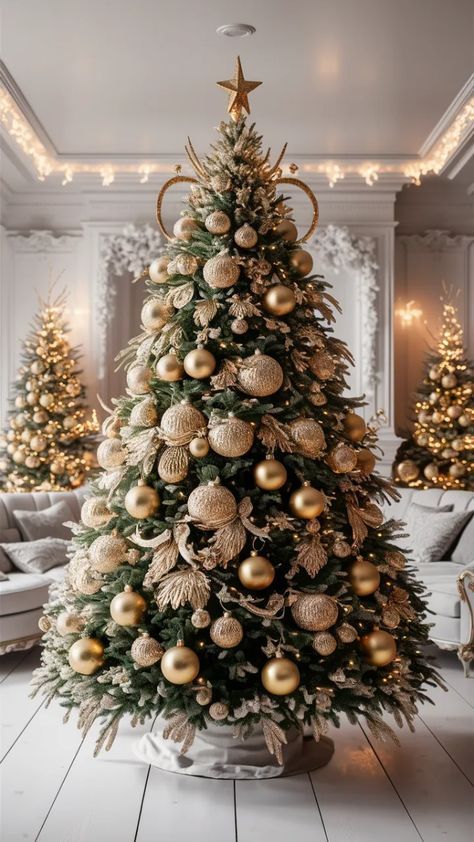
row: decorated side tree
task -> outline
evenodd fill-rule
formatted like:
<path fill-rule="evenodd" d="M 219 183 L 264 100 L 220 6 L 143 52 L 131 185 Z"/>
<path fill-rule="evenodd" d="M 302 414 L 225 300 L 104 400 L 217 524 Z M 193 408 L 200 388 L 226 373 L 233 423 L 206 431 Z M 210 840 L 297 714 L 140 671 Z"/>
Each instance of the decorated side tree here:
<path fill-rule="evenodd" d="M 230 121 L 222 123 L 212 153 L 202 162 L 188 149 L 196 174 L 183 215 L 176 223 L 166 253 L 149 266 L 149 295 L 142 312 L 143 331 L 126 352 L 128 390 L 105 425 L 106 439 L 97 450 L 103 473 L 83 508 L 67 582 L 41 622 L 45 633 L 42 663 L 33 684 L 68 707 L 80 707 L 80 723 L 88 727 L 97 716 L 105 721 L 98 746 L 111 744 L 121 716 L 130 714 L 134 722 L 161 712 L 169 721 L 165 734 L 189 747 L 195 731 L 213 722 L 232 726 L 239 737 L 262 727 L 270 750 L 279 758 L 287 729 L 311 722 L 316 738 L 344 712 L 354 722 L 363 715 L 376 733 L 385 734 L 384 710 L 411 723 L 425 686 L 436 678 L 420 647 L 428 637 L 420 588 L 405 569 L 405 558 L 396 546 L 395 523 L 386 522 L 377 502 L 392 492 L 390 484 L 375 474 L 374 436 L 355 409 L 362 404 L 344 395 L 350 352 L 332 333 L 334 302 L 322 277 L 312 273 L 313 257 L 302 248 L 280 186 L 283 180 L 277 165 L 271 166 L 254 126 L 246 124 L 247 92 L 258 84 L 244 80 L 238 63 L 235 79 L 221 84 L 230 90 Z M 317 219 L 315 197 L 312 231 Z M 159 223 L 163 194 L 158 199 Z"/>
<path fill-rule="evenodd" d="M 474 482 L 474 410 L 472 401 L 473 381 L 472 365 L 466 357 L 462 327 L 459 321 L 456 307 L 449 298 L 443 302 L 442 324 L 437 345 L 427 356 L 425 376 L 416 396 L 414 407 L 415 420 L 412 436 L 400 445 L 394 463 L 394 478 L 399 485 L 424 488 L 430 487 L 472 489 Z"/>
<path fill-rule="evenodd" d="M 19 492 L 67 490 L 83 484 L 92 466 L 96 464 L 95 453 L 98 426 L 95 416 L 87 406 L 85 389 L 80 380 L 78 349 L 71 348 L 67 336 L 68 330 L 64 315 L 65 296 L 61 295 L 55 300 L 40 301 L 40 309 L 33 322 L 30 333 L 23 344 L 21 366 L 14 384 L 7 429 L 0 438 L 0 486 L 3 491 Z"/>

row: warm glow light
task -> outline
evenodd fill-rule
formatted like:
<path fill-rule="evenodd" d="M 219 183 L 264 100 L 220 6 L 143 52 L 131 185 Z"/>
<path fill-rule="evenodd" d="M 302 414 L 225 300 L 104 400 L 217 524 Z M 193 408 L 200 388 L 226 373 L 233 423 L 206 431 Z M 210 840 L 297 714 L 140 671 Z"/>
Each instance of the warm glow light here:
<path fill-rule="evenodd" d="M 402 307 L 398 308 L 395 313 L 399 318 L 403 327 L 410 327 L 414 321 L 419 319 L 423 312 L 421 309 L 414 307 L 415 301 L 411 300 Z"/>

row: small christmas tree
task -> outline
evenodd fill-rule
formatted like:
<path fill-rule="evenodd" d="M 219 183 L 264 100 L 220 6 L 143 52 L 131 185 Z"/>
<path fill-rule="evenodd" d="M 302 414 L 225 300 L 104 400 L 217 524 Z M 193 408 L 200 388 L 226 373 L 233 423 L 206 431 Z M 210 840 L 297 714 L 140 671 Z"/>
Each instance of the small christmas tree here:
<path fill-rule="evenodd" d="M 474 415 L 472 403 L 473 372 L 464 350 L 462 328 L 458 319 L 456 308 L 449 296 L 443 302 L 442 326 L 436 348 L 428 354 L 426 362 L 426 375 L 417 393 L 414 406 L 415 420 L 412 436 L 400 445 L 394 461 L 394 477 L 397 484 L 413 487 L 468 488 L 473 488 L 474 476 L 472 471 L 474 460 L 473 446 L 474 440 Z"/>
<path fill-rule="evenodd" d="M 68 329 L 64 318 L 65 294 L 54 300 L 40 301 L 40 309 L 33 322 L 30 334 L 23 344 L 21 369 L 14 384 L 14 396 L 9 414 L 9 429 L 0 438 L 1 457 L 0 462 L 0 481 L 2 490 L 11 492 L 52 491 L 71 489 L 83 484 L 89 471 L 96 463 L 94 452 L 96 444 L 97 420 L 85 403 L 85 390 L 79 379 L 78 350 L 70 347 L 67 338 Z"/>

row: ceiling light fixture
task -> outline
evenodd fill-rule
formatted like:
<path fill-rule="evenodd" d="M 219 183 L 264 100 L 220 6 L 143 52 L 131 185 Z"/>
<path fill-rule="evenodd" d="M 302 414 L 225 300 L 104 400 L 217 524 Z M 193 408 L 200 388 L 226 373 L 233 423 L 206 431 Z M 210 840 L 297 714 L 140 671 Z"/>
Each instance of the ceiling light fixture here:
<path fill-rule="evenodd" d="M 216 34 L 234 38 L 243 38 L 252 35 L 256 32 L 256 28 L 251 25 L 243 23 L 233 23 L 220 26 L 216 30 Z"/>

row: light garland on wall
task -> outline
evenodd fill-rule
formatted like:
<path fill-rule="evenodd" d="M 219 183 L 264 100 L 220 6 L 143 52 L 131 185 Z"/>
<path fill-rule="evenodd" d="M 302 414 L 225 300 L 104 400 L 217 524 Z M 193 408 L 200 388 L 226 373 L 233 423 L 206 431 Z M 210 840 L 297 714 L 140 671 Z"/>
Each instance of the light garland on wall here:
<path fill-rule="evenodd" d="M 420 308 L 415 307 L 415 301 L 411 300 L 401 307 L 395 310 L 395 315 L 399 317 L 402 327 L 410 327 L 414 321 L 418 321 L 423 312 Z"/>
<path fill-rule="evenodd" d="M 47 150 L 3 83 L 0 87 L 0 123 L 25 154 L 31 158 L 39 180 L 44 181 L 49 175 L 61 174 L 63 187 L 70 183 L 77 174 L 98 174 L 104 187 L 110 186 L 119 174 L 135 174 L 140 184 L 146 183 L 153 174 L 171 172 L 174 168 L 171 164 L 142 162 L 132 164 L 120 163 L 88 163 L 72 160 L 63 162 Z M 474 125 L 474 97 L 471 97 L 456 116 L 450 125 L 427 155 L 411 161 L 385 163 L 370 161 L 344 164 L 332 161 L 302 164 L 301 168 L 304 172 L 322 174 L 326 177 L 331 188 L 347 176 L 358 176 L 369 186 L 373 186 L 382 174 L 401 175 L 419 186 L 422 176 L 429 174 L 439 174 L 458 148 L 466 135 Z"/>

